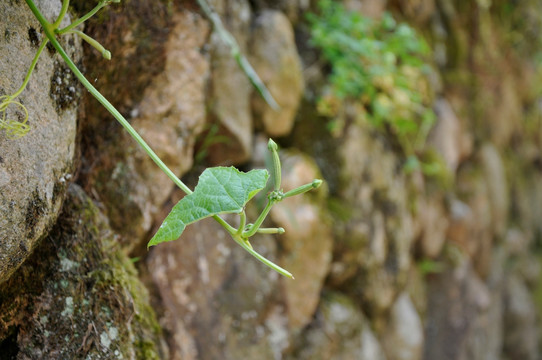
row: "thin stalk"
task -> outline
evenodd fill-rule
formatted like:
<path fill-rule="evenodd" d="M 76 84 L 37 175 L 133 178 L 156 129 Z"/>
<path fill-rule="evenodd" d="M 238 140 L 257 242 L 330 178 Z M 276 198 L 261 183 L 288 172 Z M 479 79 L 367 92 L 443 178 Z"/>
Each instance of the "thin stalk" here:
<path fill-rule="evenodd" d="M 240 222 L 239 227 L 236 233 L 237 235 L 241 235 L 244 230 L 244 229 L 246 225 L 246 214 L 244 210 L 240 213 Z"/>
<path fill-rule="evenodd" d="M 34 57 L 30 67 L 21 86 L 14 94 L 10 95 L 10 98 L 13 99 L 17 97 L 23 92 L 27 85 L 31 77 L 33 71 L 41 54 L 43 51 L 49 40 L 47 38 L 42 40 L 42 42 L 37 52 Z"/>
<path fill-rule="evenodd" d="M 91 11 L 80 18 L 76 20 L 69 25 L 64 28 L 54 31 L 58 34 L 61 35 L 66 33 L 85 22 L 87 20 L 94 15 L 101 9 L 107 5 L 107 2 L 100 2 L 97 6 L 92 9 Z"/>
<path fill-rule="evenodd" d="M 283 198 L 287 198 L 293 196 L 299 195 L 309 191 L 317 188 L 321 185 L 323 181 L 319 179 L 316 179 L 309 183 L 301 186 L 295 189 L 291 190 L 287 192 L 283 195 Z"/>
<path fill-rule="evenodd" d="M 51 25 L 53 29 L 53 30 L 58 28 L 58 27 L 62 21 L 66 14 L 69 6 L 69 0 L 63 0 L 61 10 L 59 15 L 55 22 L 52 24 Z"/>
<path fill-rule="evenodd" d="M 246 243 L 244 239 L 238 236 L 233 236 L 233 239 L 242 247 L 248 252 L 261 262 L 270 268 L 282 275 L 289 278 L 294 279 L 293 275 L 291 273 L 279 266 L 267 259 L 255 251 Z"/>
<path fill-rule="evenodd" d="M 42 26 L 47 37 L 68 66 L 83 85 L 115 118 L 144 150 L 165 174 L 180 188 L 187 194 L 193 193 L 163 162 L 129 123 L 118 111 L 84 76 L 66 53 L 55 37 L 54 30 L 41 13 L 32 0 L 25 0 L 31 10 Z"/>
<path fill-rule="evenodd" d="M 245 238 L 248 238 L 252 236 L 256 233 L 267 216 L 272 207 L 275 202 L 276 201 L 270 200 L 268 200 L 268 202 L 260 215 L 252 226 L 248 231 L 244 231 L 241 235 Z"/>
<path fill-rule="evenodd" d="M 232 237 L 237 233 L 237 229 L 236 229 L 219 216 L 217 215 L 213 215 L 213 219 L 215 220 L 221 225 L 225 228 Z"/>
<path fill-rule="evenodd" d="M 281 165 L 280 158 L 278 152 L 278 145 L 271 139 L 269 139 L 268 146 L 268 148 L 272 155 L 273 167 L 274 190 L 280 190 L 281 180 Z"/>
<path fill-rule="evenodd" d="M 264 234 L 281 234 L 285 233 L 285 229 L 281 227 L 277 228 L 260 228 L 256 231 L 259 233 Z"/>
<path fill-rule="evenodd" d="M 106 49 L 97 41 L 91 37 L 79 30 L 75 29 L 67 32 L 65 33 L 72 33 L 77 35 L 85 41 L 90 45 L 100 52 L 105 59 L 110 60 L 111 58 L 111 53 Z"/>
<path fill-rule="evenodd" d="M 269 91 L 252 66 L 242 53 L 238 44 L 234 37 L 226 30 L 220 18 L 217 13 L 213 11 L 205 0 L 196 0 L 207 17 L 208 17 L 217 33 L 220 37 L 230 48 L 232 55 L 236 60 L 239 66 L 245 73 L 253 85 L 271 108 L 279 111 L 280 107 Z"/>

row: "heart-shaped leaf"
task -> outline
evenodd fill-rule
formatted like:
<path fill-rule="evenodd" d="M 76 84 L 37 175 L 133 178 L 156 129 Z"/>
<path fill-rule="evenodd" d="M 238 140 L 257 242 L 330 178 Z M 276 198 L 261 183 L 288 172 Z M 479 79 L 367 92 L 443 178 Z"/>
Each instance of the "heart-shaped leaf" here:
<path fill-rule="evenodd" d="M 255 195 L 265 187 L 269 176 L 267 170 L 262 169 L 252 170 L 247 173 L 242 172 L 233 167 L 215 167 L 206 169 L 201 175 L 193 193 L 186 196 L 177 203 L 148 244 L 149 247 L 160 243 L 178 239 L 184 230 L 186 226 L 199 220 L 224 213 L 238 213 L 242 211 L 246 203 Z"/>

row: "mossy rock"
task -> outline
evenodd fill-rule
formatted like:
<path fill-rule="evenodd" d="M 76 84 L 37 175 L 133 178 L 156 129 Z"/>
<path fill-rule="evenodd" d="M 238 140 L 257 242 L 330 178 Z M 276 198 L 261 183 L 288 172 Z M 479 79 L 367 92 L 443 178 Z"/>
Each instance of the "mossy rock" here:
<path fill-rule="evenodd" d="M 161 332 L 153 311 L 148 302 L 148 294 L 138 279 L 132 262 L 119 248 L 115 234 L 110 230 L 104 217 L 79 187 L 71 185 L 68 190 L 68 197 L 58 221 L 48 237 L 44 239 L 30 258 L 0 289 L 0 355 L 8 354 L 8 358 L 41 359 L 45 358 L 72 359 L 158 359 L 166 356 L 161 346 Z"/>

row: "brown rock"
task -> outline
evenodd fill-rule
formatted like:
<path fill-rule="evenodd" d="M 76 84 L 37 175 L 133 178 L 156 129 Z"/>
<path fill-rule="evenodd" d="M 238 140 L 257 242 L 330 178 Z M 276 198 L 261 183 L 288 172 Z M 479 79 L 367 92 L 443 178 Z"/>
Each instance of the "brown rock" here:
<path fill-rule="evenodd" d="M 279 110 L 272 109 L 258 93 L 254 94 L 252 103 L 254 111 L 254 117 L 263 123 L 266 133 L 272 136 L 284 136 L 289 134 L 292 128 L 304 87 L 301 63 L 297 52 L 292 25 L 286 16 L 280 12 L 267 10 L 261 13 L 256 20 L 250 43 L 250 60 L 254 68 L 280 106 Z"/>
<path fill-rule="evenodd" d="M 418 209 L 417 217 L 421 223 L 422 231 L 420 242 L 421 251 L 423 256 L 430 258 L 435 258 L 439 256 L 442 250 L 446 240 L 446 235 L 449 225 L 449 221 L 443 208 L 442 199 L 438 198 L 420 200 L 422 201 Z"/>
<path fill-rule="evenodd" d="M 380 17 L 384 10 L 386 6 L 387 0 L 349 0 L 345 2 L 345 7 L 351 11 L 355 11 L 359 12 L 364 15 L 369 17 L 376 18 Z"/>
<path fill-rule="evenodd" d="M 406 195 L 407 182 L 394 154 L 387 145 L 386 140 L 372 131 L 367 124 L 351 124 L 345 132 L 338 151 L 341 156 L 341 178 L 343 186 L 339 189 L 340 201 L 337 205 L 340 220 L 334 223 L 337 240 L 334 247 L 334 262 L 330 276 L 331 283 L 360 300 L 369 316 L 385 313 L 393 303 L 401 286 L 405 283 L 411 260 L 410 253 L 414 235 L 412 216 Z"/>
<path fill-rule="evenodd" d="M 225 137 L 229 140 L 215 143 L 208 148 L 208 161 L 214 165 L 229 165 L 242 163 L 248 160 L 251 154 L 252 144 L 253 122 L 250 107 L 250 95 L 252 91 L 252 86 L 248 78 L 231 54 L 231 50 L 215 32 L 211 36 L 209 45 L 211 58 L 210 91 L 208 103 L 210 122 L 219 126 L 219 130 L 216 136 Z M 250 7 L 247 1 L 223 1 L 217 5 L 219 13 L 223 13 L 222 20 L 227 28 L 240 46 L 241 52 L 246 55 L 246 45 L 248 40 L 250 16 Z"/>
<path fill-rule="evenodd" d="M 336 359 L 345 360 L 349 359 L 372 360 L 386 360 L 386 357 L 378 340 L 372 330 L 370 324 L 364 315 L 355 305 L 352 300 L 342 294 L 329 292 L 324 294 L 315 318 L 307 328 L 299 336 L 300 340 L 291 355 L 285 358 L 289 360 L 298 359 L 302 360 L 306 359 L 315 360 Z"/>
<path fill-rule="evenodd" d="M 261 264 L 236 244 L 222 227 L 212 219 L 205 219 L 187 227 L 180 240 L 158 245 L 152 249 L 147 261 L 150 273 L 161 297 L 164 314 L 160 321 L 170 335 L 168 339 L 173 359 L 226 358 L 257 358 L 259 353 L 262 358 L 272 358 L 271 339 L 276 328 L 266 325 L 267 318 L 266 310 L 272 303 L 278 291 L 278 274 Z M 273 239 L 268 236 L 255 236 L 252 242 L 255 250 L 271 260 L 276 261 L 275 255 L 276 249 Z M 211 340 L 215 346 L 208 346 Z"/>
<path fill-rule="evenodd" d="M 123 94 L 141 101 L 121 99 L 124 107 L 129 107 L 132 124 L 172 171 L 179 176 L 192 166 L 194 140 L 202 130 L 205 120 L 205 81 L 209 71 L 208 63 L 200 52 L 208 33 L 208 24 L 201 18 L 188 11 L 182 11 L 168 19 L 170 27 L 161 28 L 160 38 L 152 38 L 153 46 L 162 46 L 156 52 L 163 54 L 161 68 L 148 68 L 147 81 L 139 80 L 141 74 L 133 75 L 125 57 L 117 60 L 117 73 L 124 73 L 130 79 L 103 79 L 103 81 L 131 81 L 134 76 L 134 85 L 132 89 L 142 93 Z M 85 188 L 105 206 L 113 228 L 123 235 L 125 245 L 129 249 L 136 245 L 149 230 L 156 214 L 175 186 L 173 182 L 167 177 L 124 130 L 106 131 L 107 125 L 103 124 L 98 133 L 85 134 L 98 143 L 86 147 L 85 161 L 94 160 L 84 172 Z M 159 9 L 155 9 L 134 20 L 130 28 L 140 29 L 137 25 L 141 21 L 154 27 L 145 36 L 153 36 L 162 20 Z M 87 128 L 98 127 L 99 117 L 103 109 L 92 109 L 87 112 Z M 142 44 L 136 43 L 133 51 L 137 51 L 132 65 L 136 67 L 149 55 L 137 47 Z M 132 40 L 116 45 L 123 56 L 131 59 L 131 52 L 126 49 Z M 123 21 L 113 17 L 111 26 L 124 34 L 127 30 L 121 26 Z M 128 19 L 134 9 L 127 9 L 125 14 Z M 130 38 L 139 34 L 128 32 L 125 37 Z M 114 137 L 115 131 L 120 132 Z"/>
<path fill-rule="evenodd" d="M 461 124 L 450 104 L 446 99 L 438 99 L 435 103 L 434 107 L 438 119 L 430 134 L 428 141 L 429 144 L 433 145 L 442 156 L 450 172 L 454 174 L 456 170 L 464 151 L 462 151 L 463 139 Z"/>
<path fill-rule="evenodd" d="M 288 198 L 277 204 L 271 209 L 271 218 L 276 225 L 282 227 L 287 231 L 279 238 L 286 251 L 282 258 L 282 265 L 295 276 L 296 281 L 285 281 L 283 285 L 290 327 L 294 332 L 299 330 L 309 323 L 318 304 L 321 289 L 331 261 L 332 245 L 333 240 L 330 225 L 325 221 L 327 217 L 321 203 L 310 202 L 309 196 L 315 196 L 315 193 Z M 283 156 L 282 165 L 283 172 L 282 179 L 282 187 L 287 191 L 310 182 L 319 176 L 319 172 L 315 164 L 307 157 L 296 154 L 288 154 Z M 324 191 L 319 189 L 314 192 Z"/>

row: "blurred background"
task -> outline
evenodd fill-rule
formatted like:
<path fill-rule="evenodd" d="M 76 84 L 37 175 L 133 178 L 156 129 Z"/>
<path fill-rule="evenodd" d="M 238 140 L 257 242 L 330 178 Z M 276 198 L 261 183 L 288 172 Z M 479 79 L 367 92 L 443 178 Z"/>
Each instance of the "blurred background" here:
<path fill-rule="evenodd" d="M 193 188 L 205 167 L 234 165 L 243 171 L 272 165 L 266 142 L 272 137 L 281 147 L 283 189 L 289 190 L 320 177 L 326 182 L 320 189 L 276 204 L 264 225 L 285 228 L 284 235 L 257 235 L 252 242 L 254 249 L 294 274 L 295 281 L 280 276 L 240 249 L 217 223 L 210 219 L 188 226 L 180 240 L 147 249 L 146 244 L 182 194 L 105 110 L 83 89 L 53 50 L 44 52 L 22 101 L 30 111 L 31 134 L 13 141 L 0 134 L 0 326 L 0 359 L 195 359 L 542 360 L 540 334 L 542 235 L 542 42 L 542 3 L 538 0 L 346 0 L 214 0 L 209 2 L 280 106 L 276 112 L 259 95 L 195 0 L 124 0 L 105 9 L 86 23 L 85 30 L 113 53 L 110 61 L 72 35 L 62 42 L 92 83 L 111 101 L 174 172 Z M 11 1 L 0 4 L 5 19 L 0 27 L 0 94 L 13 92 L 19 85 L 43 35 L 25 3 Z M 97 2 L 73 0 L 69 12 L 72 20 L 92 9 Z M 51 19 L 60 11 L 59 0 L 42 0 L 36 3 Z M 246 208 L 252 222 L 264 206 L 265 193 Z"/>

